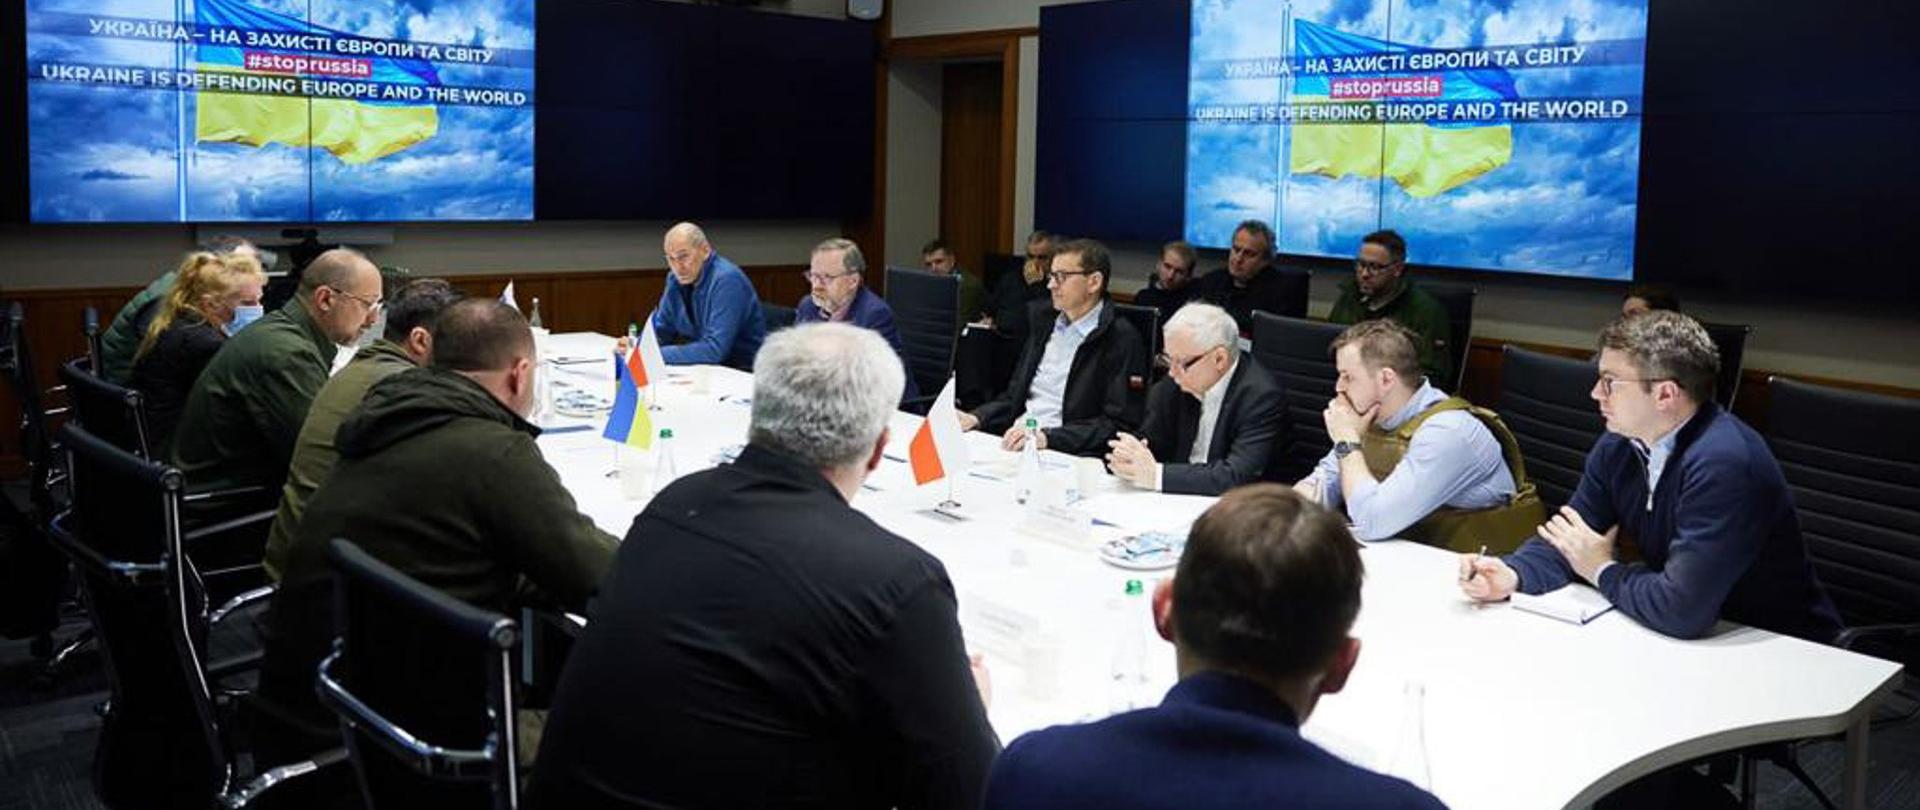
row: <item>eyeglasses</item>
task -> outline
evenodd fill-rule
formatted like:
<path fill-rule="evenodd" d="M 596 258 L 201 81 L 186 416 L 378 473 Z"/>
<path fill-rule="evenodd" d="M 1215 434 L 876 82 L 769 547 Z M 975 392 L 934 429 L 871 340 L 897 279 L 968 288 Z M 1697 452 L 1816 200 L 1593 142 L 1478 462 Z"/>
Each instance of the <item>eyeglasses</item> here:
<path fill-rule="evenodd" d="M 1046 275 L 1051 281 L 1057 284 L 1064 283 L 1067 277 L 1092 275 L 1092 271 L 1048 271 Z"/>
<path fill-rule="evenodd" d="M 814 273 L 809 271 L 802 274 L 809 282 L 816 283 L 825 283 L 837 279 L 855 275 L 858 274 L 851 272 L 846 272 L 835 274 Z"/>
<path fill-rule="evenodd" d="M 1603 395 L 1610 398 L 1613 394 L 1615 384 L 1620 382 L 1637 383 L 1647 383 L 1669 381 L 1675 379 L 1666 377 L 1658 378 L 1617 378 L 1603 373 L 1598 376 L 1598 385 Z"/>
<path fill-rule="evenodd" d="M 1204 359 L 1212 353 L 1214 349 L 1208 349 L 1190 358 L 1183 360 L 1179 360 L 1164 352 L 1158 355 L 1158 360 L 1168 367 L 1170 374 L 1184 374 L 1190 372 L 1193 365 Z"/>
<path fill-rule="evenodd" d="M 1356 259 L 1355 264 L 1356 270 L 1365 274 L 1375 274 L 1382 273 L 1398 264 L 1397 260 L 1384 263 L 1377 263 L 1362 259 Z"/>
<path fill-rule="evenodd" d="M 377 311 L 383 306 L 384 301 L 378 298 L 370 299 L 359 296 L 328 284 L 328 288 L 340 295 L 346 297 L 359 303 L 366 307 L 369 311 Z"/>

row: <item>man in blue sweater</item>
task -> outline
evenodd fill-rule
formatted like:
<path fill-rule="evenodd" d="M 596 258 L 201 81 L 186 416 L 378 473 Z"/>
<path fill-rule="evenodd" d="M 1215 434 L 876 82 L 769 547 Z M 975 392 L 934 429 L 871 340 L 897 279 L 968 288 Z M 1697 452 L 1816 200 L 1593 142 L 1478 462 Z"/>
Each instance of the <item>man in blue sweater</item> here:
<path fill-rule="evenodd" d="M 1348 764 L 1304 739 L 1298 730 L 1323 695 L 1340 691 L 1356 663 L 1361 642 L 1348 635 L 1361 606 L 1362 563 L 1359 548 L 1339 517 L 1278 484 L 1254 484 L 1229 491 L 1194 524 L 1174 578 L 1153 594 L 1154 620 L 1162 636 L 1174 642 L 1181 679 L 1160 705 L 1085 725 L 1054 727 L 1022 736 L 993 765 L 985 804 L 988 810 L 1083 808 L 1102 810 L 1215 810 L 1286 807 L 1369 809 L 1442 807 L 1438 800 L 1410 784 Z"/>
<path fill-rule="evenodd" d="M 1504 560 L 1465 555 L 1460 566 L 1463 590 L 1475 600 L 1503 600 L 1516 590 L 1537 595 L 1581 579 L 1600 590 L 1620 611 L 1659 633 L 1680 638 L 1701 638 L 1721 618 L 1822 643 L 1831 642 L 1841 629 L 1838 613 L 1815 578 L 1783 474 L 1762 437 L 1712 400 L 1719 359 L 1714 344 L 1700 324 L 1680 313 L 1657 311 L 1614 321 L 1600 335 L 1599 377 L 1592 392 L 1609 429 L 1588 455 L 1583 476 L 1569 504 L 1539 528 L 1538 535 Z M 1616 559 L 1616 545 L 1635 548 L 1639 554 Z"/>
<path fill-rule="evenodd" d="M 745 371 L 751 371 L 753 359 L 766 335 L 765 321 L 752 283 L 735 263 L 715 253 L 701 227 L 685 221 L 670 228 L 664 239 L 664 253 L 671 272 L 662 299 L 651 318 L 662 345 L 662 358 L 670 365 L 722 364 Z"/>

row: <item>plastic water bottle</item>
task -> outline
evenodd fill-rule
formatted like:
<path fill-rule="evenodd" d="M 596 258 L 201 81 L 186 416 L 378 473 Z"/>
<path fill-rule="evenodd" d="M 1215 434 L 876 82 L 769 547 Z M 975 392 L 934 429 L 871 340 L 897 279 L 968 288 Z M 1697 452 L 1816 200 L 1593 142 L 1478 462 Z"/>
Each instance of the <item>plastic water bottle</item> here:
<path fill-rule="evenodd" d="M 652 484 L 656 492 L 661 491 L 677 477 L 677 473 L 672 440 L 674 435 L 672 430 L 664 428 L 659 431 L 657 444 L 652 450 L 656 458 Z"/>
<path fill-rule="evenodd" d="M 1022 449 L 1022 456 L 1016 479 L 1016 501 L 1021 504 L 1026 504 L 1039 486 L 1042 473 L 1037 444 L 1039 433 L 1037 419 L 1028 416 L 1024 423 L 1026 439 Z"/>
<path fill-rule="evenodd" d="M 1386 769 L 1389 774 L 1406 780 L 1424 790 L 1431 790 L 1432 784 L 1425 734 L 1425 688 L 1423 683 L 1409 680 L 1405 685 L 1403 695 L 1403 710 L 1398 735 Z"/>
<path fill-rule="evenodd" d="M 530 315 L 528 320 L 530 328 L 537 329 L 545 328 L 544 327 L 540 311 L 540 299 L 537 297 L 533 297 Z"/>
<path fill-rule="evenodd" d="M 1146 707 L 1146 632 L 1149 614 L 1143 583 L 1135 578 L 1126 581 L 1123 596 L 1108 603 L 1114 637 L 1108 698 L 1109 712 L 1114 714 Z"/>

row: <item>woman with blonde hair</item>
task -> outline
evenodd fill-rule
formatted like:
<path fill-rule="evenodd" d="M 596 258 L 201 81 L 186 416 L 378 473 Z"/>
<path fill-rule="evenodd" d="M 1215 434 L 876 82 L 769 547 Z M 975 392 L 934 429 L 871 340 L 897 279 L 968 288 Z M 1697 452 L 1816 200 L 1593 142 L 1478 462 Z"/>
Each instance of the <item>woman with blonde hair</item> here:
<path fill-rule="evenodd" d="M 243 252 L 226 255 L 198 251 L 187 256 L 137 350 L 129 386 L 145 394 L 152 449 L 158 458 L 166 458 L 174 431 L 195 381 L 227 338 L 264 314 L 261 299 L 267 278 L 258 260 Z"/>

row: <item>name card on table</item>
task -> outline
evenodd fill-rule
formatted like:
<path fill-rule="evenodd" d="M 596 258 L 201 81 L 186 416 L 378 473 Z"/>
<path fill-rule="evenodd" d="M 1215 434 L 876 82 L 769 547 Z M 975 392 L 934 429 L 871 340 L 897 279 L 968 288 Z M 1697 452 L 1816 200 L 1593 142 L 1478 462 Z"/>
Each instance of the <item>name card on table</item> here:
<path fill-rule="evenodd" d="M 1092 546 L 1092 520 L 1089 512 L 1079 505 L 1082 501 L 1070 504 L 1066 488 L 1060 476 L 1049 473 L 1042 473 L 1024 508 L 1024 513 L 1018 528 L 1021 532 L 1076 548 L 1088 548 Z"/>

